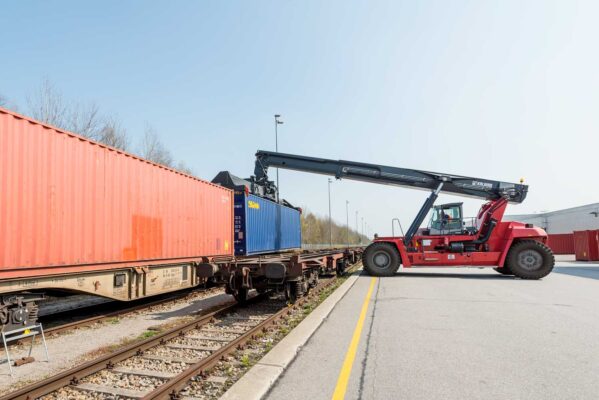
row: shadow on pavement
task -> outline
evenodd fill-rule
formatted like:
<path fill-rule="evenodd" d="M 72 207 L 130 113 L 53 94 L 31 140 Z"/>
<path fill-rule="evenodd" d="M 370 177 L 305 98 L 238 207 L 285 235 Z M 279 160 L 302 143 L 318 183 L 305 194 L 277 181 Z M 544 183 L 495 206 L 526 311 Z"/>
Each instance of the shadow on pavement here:
<path fill-rule="evenodd" d="M 574 276 L 587 278 L 592 279 L 599 280 L 599 267 L 555 267 L 553 272 L 563 274 Z"/>
<path fill-rule="evenodd" d="M 441 272 L 437 273 L 433 272 L 398 272 L 393 276 L 388 278 L 405 278 L 416 277 L 439 278 L 448 278 L 463 279 L 486 280 L 514 280 L 517 279 L 513 276 L 502 275 L 498 273 L 495 275 L 490 275 L 458 273 L 445 273 Z"/>

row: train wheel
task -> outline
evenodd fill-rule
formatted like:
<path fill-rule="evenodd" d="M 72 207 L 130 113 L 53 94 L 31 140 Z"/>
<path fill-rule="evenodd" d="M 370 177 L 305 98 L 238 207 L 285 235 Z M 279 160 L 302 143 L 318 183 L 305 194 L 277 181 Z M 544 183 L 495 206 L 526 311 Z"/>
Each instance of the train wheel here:
<path fill-rule="evenodd" d="M 337 276 L 341 276 L 345 273 L 346 265 L 346 261 L 341 259 L 342 260 L 337 260 L 336 267 L 336 272 Z"/>
<path fill-rule="evenodd" d="M 302 296 L 302 286 L 303 286 L 301 281 L 290 281 L 292 282 L 287 282 L 285 285 L 285 297 L 288 302 L 292 304 L 296 302 L 298 298 Z"/>
<path fill-rule="evenodd" d="M 244 304 L 247 302 L 249 289 L 245 288 L 239 288 L 234 290 L 233 295 L 236 301 L 240 304 Z"/>
<path fill-rule="evenodd" d="M 546 246 L 542 243 L 534 240 L 521 240 L 512 245 L 507 255 L 506 264 L 514 275 L 523 279 L 539 279 L 544 277 L 552 271 L 555 262 L 553 253 L 550 248 Z"/>
<path fill-rule="evenodd" d="M 365 251 L 363 259 L 363 264 L 366 271 L 373 276 L 391 276 L 395 274 L 399 267 L 401 262 L 401 258 L 397 249 L 394 244 L 383 242 L 375 242 L 368 246 Z"/>
<path fill-rule="evenodd" d="M 309 287 L 312 288 L 316 287 L 318 285 L 319 279 L 319 274 L 317 271 L 313 271 L 312 275 L 312 279 L 309 282 Z"/>

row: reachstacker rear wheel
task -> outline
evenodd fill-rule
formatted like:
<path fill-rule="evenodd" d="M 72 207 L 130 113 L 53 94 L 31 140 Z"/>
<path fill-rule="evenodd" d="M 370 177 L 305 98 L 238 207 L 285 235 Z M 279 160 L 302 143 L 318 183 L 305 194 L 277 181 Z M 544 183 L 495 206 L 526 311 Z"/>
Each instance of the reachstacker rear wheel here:
<path fill-rule="evenodd" d="M 516 276 L 523 279 L 539 279 L 548 275 L 553 269 L 555 261 L 553 253 L 549 247 L 538 241 L 534 240 L 521 240 L 514 243 L 509 250 L 506 260 L 506 266 L 511 273 Z"/>

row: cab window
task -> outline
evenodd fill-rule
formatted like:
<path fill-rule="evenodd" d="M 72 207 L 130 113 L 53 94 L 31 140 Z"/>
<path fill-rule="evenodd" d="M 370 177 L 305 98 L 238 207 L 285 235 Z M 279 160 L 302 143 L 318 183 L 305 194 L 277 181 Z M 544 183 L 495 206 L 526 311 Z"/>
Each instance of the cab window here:
<path fill-rule="evenodd" d="M 433 212 L 430 225 L 428 226 L 433 234 L 444 234 L 462 231 L 462 222 L 461 207 L 460 203 L 455 205 L 439 206 L 433 208 Z"/>

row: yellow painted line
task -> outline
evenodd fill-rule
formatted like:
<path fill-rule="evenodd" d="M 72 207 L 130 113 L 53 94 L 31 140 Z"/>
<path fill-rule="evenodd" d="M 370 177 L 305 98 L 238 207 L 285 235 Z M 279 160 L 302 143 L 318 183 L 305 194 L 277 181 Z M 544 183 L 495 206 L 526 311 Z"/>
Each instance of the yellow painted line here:
<path fill-rule="evenodd" d="M 371 297 L 377 278 L 373 277 L 371 280 L 370 285 L 363 304 L 351 341 L 346 354 L 342 368 L 340 372 L 332 400 L 343 400 L 345 396 L 348 384 L 355 358 L 368 308 Z"/>

